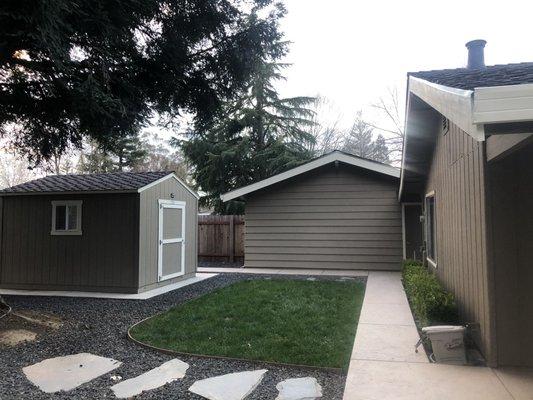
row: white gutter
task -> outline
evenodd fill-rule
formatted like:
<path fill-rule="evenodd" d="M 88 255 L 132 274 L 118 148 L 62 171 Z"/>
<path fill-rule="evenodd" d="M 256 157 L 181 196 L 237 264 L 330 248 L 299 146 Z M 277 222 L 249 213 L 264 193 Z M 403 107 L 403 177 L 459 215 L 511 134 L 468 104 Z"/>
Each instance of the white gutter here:
<path fill-rule="evenodd" d="M 451 120 L 464 131 L 475 139 L 481 141 L 485 140 L 484 125 L 478 125 L 474 123 L 473 114 L 474 104 L 473 97 L 474 91 L 453 88 L 433 83 L 410 75 L 409 80 L 409 90 L 429 105 L 447 118 Z"/>

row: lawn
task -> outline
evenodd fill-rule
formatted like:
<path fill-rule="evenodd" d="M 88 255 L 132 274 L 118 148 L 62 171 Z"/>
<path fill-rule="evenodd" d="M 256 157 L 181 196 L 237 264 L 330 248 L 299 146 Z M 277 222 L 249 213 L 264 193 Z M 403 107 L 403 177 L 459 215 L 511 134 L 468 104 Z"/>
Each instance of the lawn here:
<path fill-rule="evenodd" d="M 345 368 L 348 363 L 364 294 L 364 284 L 356 281 L 342 281 L 262 280 L 258 279 L 239 282 L 183 304 L 134 326 L 130 333 L 137 340 L 157 347 L 179 352 L 230 357 L 283 363 L 336 368 Z"/>

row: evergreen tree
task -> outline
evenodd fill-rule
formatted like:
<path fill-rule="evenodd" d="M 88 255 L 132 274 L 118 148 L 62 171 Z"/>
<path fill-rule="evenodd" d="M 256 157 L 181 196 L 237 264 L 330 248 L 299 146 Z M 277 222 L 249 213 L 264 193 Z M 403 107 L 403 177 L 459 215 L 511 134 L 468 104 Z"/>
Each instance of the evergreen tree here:
<path fill-rule="evenodd" d="M 374 127 L 365 121 L 362 116 L 362 112 L 358 112 L 355 120 L 352 126 L 344 138 L 344 143 L 342 150 L 355 155 L 361 157 L 384 163 L 389 163 L 389 150 L 386 141 L 380 133 L 374 141 Z"/>
<path fill-rule="evenodd" d="M 137 135 L 132 135 L 118 139 L 111 147 L 109 150 L 116 158 L 115 163 L 115 168 L 117 171 L 132 170 L 136 170 L 144 161 L 147 156 L 147 149 L 145 149 L 143 144 Z"/>
<path fill-rule="evenodd" d="M 390 153 L 386 140 L 380 133 L 375 140 L 373 144 L 374 149 L 371 158 L 376 161 L 384 163 L 390 163 L 389 153 Z"/>
<path fill-rule="evenodd" d="M 14 123 L 21 128 L 14 144 L 36 164 L 71 147 L 80 148 L 84 140 L 93 140 L 105 147 L 136 132 L 156 113 L 178 118 L 183 112 L 193 114 L 200 121 L 209 121 L 222 103 L 249 81 L 251 72 L 257 61 L 267 56 L 279 56 L 278 47 L 271 45 L 281 38 L 277 22 L 285 13 L 283 6 L 275 0 L 95 0 L 87 1 L 65 0 L 44 1 L 24 0 L 3 0 L 0 15 L 0 136 Z"/>
<path fill-rule="evenodd" d="M 362 113 L 358 112 L 355 120 L 346 136 L 343 150 L 360 157 L 367 158 L 371 158 L 374 152 L 373 137 L 373 128 L 366 123 L 362 118 Z"/>
<path fill-rule="evenodd" d="M 80 154 L 77 169 L 79 173 L 91 173 L 114 172 L 116 169 L 115 164 L 109 153 L 96 142 L 92 141 L 87 144 Z"/>
<path fill-rule="evenodd" d="M 280 98 L 275 88 L 276 82 L 284 78 L 280 71 L 287 66 L 269 61 L 263 61 L 257 65 L 250 82 L 234 101 L 226 103 L 218 117 L 212 124 L 198 124 L 189 132 L 186 140 L 173 142 L 182 145 L 183 152 L 193 167 L 192 176 L 197 186 L 209 194 L 202 199 L 202 205 L 214 207 L 215 211 L 221 213 L 243 213 L 243 205 L 239 202 L 221 203 L 219 196 L 225 192 L 263 179 L 298 165 L 312 157 L 311 147 L 315 139 L 309 132 L 309 128 L 312 124 L 313 113 L 308 107 L 315 99 L 307 97 Z M 280 47 L 285 48 L 286 43 L 277 43 Z"/>

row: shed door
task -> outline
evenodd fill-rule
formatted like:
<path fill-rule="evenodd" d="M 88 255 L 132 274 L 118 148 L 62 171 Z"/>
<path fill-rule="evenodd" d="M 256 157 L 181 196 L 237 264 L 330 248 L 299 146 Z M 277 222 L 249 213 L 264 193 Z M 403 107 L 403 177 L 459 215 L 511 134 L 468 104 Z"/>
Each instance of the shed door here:
<path fill-rule="evenodd" d="M 174 201 L 170 200 L 159 200 L 159 235 L 158 258 L 158 280 L 160 281 L 173 278 L 184 274 L 185 250 L 185 202 Z"/>

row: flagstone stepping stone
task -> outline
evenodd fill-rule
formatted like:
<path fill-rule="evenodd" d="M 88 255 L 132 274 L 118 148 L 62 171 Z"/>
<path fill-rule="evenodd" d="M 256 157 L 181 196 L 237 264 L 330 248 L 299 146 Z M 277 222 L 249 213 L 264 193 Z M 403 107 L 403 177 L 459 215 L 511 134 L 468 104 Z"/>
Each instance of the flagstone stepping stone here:
<path fill-rule="evenodd" d="M 276 400 L 313 400 L 322 397 L 322 388 L 315 378 L 309 377 L 297 378 L 285 380 L 275 385 L 279 392 L 279 394 Z"/>
<path fill-rule="evenodd" d="M 189 365 L 181 360 L 173 359 L 161 365 L 134 378 L 125 380 L 111 387 L 112 390 L 117 398 L 130 398 L 146 391 L 158 388 L 176 380 L 184 377 Z"/>
<path fill-rule="evenodd" d="M 210 400 L 242 400 L 255 390 L 262 380 L 267 370 L 263 369 L 262 370 L 248 371 L 227 374 L 197 381 L 189 388 L 189 391 Z"/>
<path fill-rule="evenodd" d="M 47 359 L 35 364 L 25 367 L 22 369 L 27 378 L 40 389 L 47 393 L 52 393 L 71 390 L 102 375 L 119 367 L 122 363 L 114 359 L 97 356 L 89 353 L 81 353 L 77 354 Z"/>

